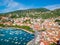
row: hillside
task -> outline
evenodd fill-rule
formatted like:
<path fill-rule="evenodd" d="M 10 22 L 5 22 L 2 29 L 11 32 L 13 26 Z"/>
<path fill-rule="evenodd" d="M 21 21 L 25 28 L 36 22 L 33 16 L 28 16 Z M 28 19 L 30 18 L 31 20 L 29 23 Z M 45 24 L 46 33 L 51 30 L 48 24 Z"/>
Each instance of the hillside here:
<path fill-rule="evenodd" d="M 28 16 L 32 18 L 44 18 L 42 19 L 50 18 L 55 17 L 53 18 L 60 16 L 60 9 L 56 9 L 52 11 L 49 10 L 45 8 L 38 8 L 34 9 L 30 9 L 24 10 L 19 10 L 11 12 L 0 14 L 0 16 L 5 16 L 9 17 L 10 15 L 10 18 L 15 18 L 24 17 Z"/>

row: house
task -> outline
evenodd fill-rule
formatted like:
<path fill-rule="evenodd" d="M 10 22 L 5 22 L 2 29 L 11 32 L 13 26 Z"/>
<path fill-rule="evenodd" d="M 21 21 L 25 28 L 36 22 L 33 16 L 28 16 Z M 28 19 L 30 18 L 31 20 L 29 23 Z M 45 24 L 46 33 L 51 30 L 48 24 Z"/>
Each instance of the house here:
<path fill-rule="evenodd" d="M 40 45 L 50 45 L 50 43 L 48 41 L 42 40 L 40 41 Z"/>

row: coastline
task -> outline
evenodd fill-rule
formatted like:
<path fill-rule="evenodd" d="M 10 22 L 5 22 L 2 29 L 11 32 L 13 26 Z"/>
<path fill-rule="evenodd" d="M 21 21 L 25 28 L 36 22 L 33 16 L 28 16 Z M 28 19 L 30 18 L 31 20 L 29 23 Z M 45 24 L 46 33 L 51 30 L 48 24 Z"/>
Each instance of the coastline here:
<path fill-rule="evenodd" d="M 35 34 L 32 32 L 28 31 L 25 29 L 20 28 L 10 27 L 0 27 L 1 28 L 11 28 L 16 29 L 20 29 L 27 32 L 31 34 Z"/>
<path fill-rule="evenodd" d="M 26 44 L 28 45 L 34 45 L 33 41 L 34 43 L 34 39 L 33 39 Z"/>

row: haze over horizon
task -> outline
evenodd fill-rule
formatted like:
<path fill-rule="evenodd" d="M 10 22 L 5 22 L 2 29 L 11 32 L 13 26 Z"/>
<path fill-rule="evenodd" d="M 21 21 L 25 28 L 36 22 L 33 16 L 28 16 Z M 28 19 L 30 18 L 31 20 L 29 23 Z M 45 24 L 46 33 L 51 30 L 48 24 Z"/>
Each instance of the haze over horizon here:
<path fill-rule="evenodd" d="M 60 1 L 58 0 L 0 0 L 0 13 L 4 13 L 14 11 L 19 10 L 23 10 L 33 8 L 46 8 L 52 10 L 59 8 L 60 8 Z"/>

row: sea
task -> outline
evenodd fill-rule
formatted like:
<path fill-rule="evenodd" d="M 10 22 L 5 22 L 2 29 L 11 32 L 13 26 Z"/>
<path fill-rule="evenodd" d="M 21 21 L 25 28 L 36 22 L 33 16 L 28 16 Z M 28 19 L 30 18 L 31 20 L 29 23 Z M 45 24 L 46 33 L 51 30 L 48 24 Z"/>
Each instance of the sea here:
<path fill-rule="evenodd" d="M 0 28 L 0 45 L 27 45 L 27 43 L 33 39 L 34 39 L 34 34 L 31 34 L 21 29 L 8 28 Z"/>

